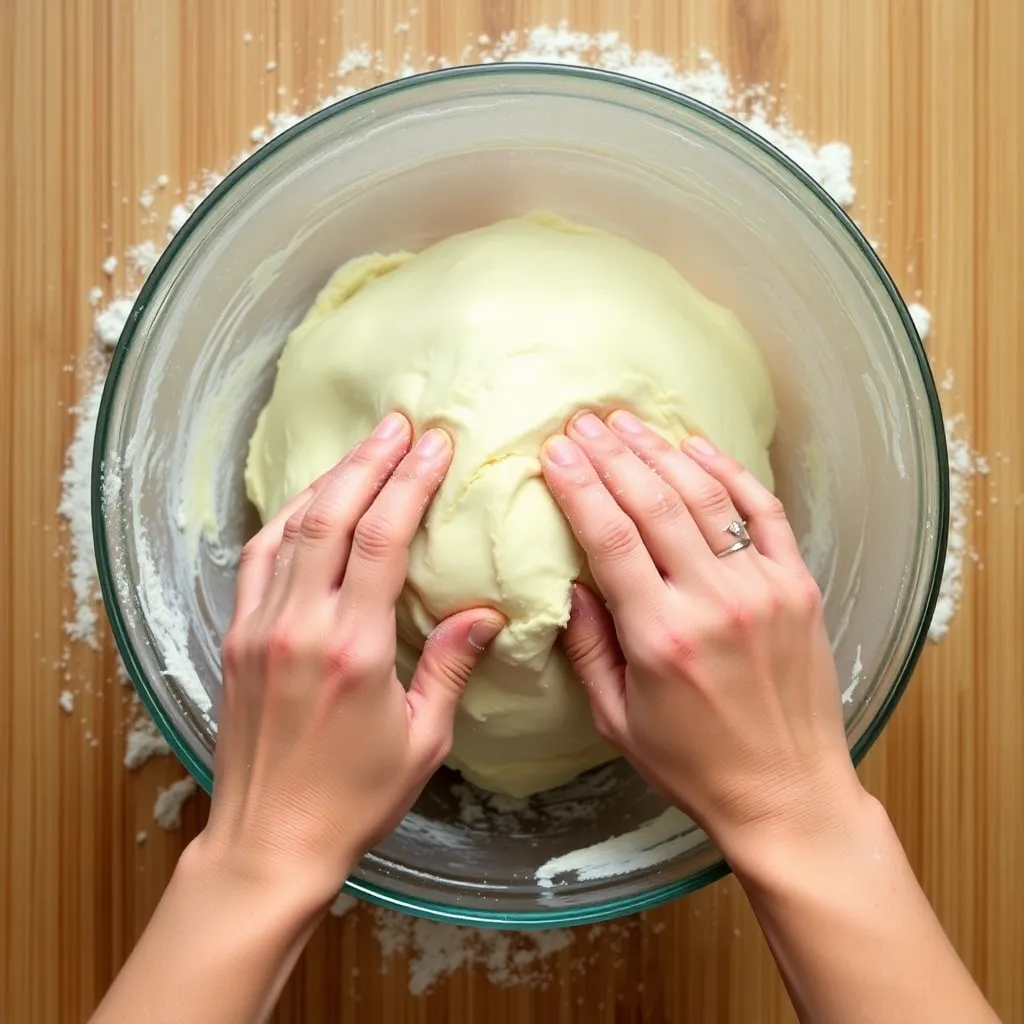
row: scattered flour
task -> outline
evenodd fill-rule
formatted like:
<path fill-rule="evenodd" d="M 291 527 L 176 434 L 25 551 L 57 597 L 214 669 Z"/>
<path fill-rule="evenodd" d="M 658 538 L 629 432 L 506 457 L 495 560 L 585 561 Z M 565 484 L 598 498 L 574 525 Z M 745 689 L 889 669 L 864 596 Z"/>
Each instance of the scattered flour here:
<path fill-rule="evenodd" d="M 61 691 L 58 699 L 58 703 L 61 711 L 68 715 L 72 714 L 74 710 L 74 695 L 72 691 L 66 689 Z"/>
<path fill-rule="evenodd" d="M 97 313 L 94 319 L 94 329 L 95 337 L 104 348 L 112 349 L 116 346 L 133 307 L 136 296 L 132 295 L 117 298 Z"/>
<path fill-rule="evenodd" d="M 165 789 L 161 788 L 158 792 L 153 811 L 153 819 L 162 829 L 170 831 L 177 829 L 181 826 L 181 814 L 184 803 L 196 792 L 197 786 L 195 780 L 190 777 L 185 777 L 172 784 Z"/>
<path fill-rule="evenodd" d="M 167 225 L 167 234 L 169 238 L 177 233 L 187 220 L 194 208 L 187 204 L 182 203 L 176 205 L 171 209 Z"/>
<path fill-rule="evenodd" d="M 927 341 L 930 331 L 932 316 L 931 312 L 918 302 L 913 302 L 908 305 L 908 311 L 920 338 L 922 342 Z"/>
<path fill-rule="evenodd" d="M 946 556 L 937 603 L 928 631 L 928 639 L 936 643 L 946 636 L 960 604 L 964 587 L 964 561 L 974 556 L 968 538 L 970 515 L 973 506 L 972 493 L 972 479 L 978 476 L 986 476 L 989 471 L 988 460 L 972 449 L 968 441 L 958 435 L 964 425 L 964 416 L 958 415 L 945 418 L 944 422 L 950 470 L 950 520 Z"/>
<path fill-rule="evenodd" d="M 439 978 L 463 967 L 473 965 L 482 969 L 493 984 L 503 987 L 518 985 L 544 986 L 552 977 L 550 957 L 574 944 L 573 931 L 561 929 L 527 932 L 480 930 L 418 919 L 378 909 L 375 913 L 376 937 L 385 961 L 401 953 L 407 958 L 410 994 L 420 995 L 428 991 Z"/>
<path fill-rule="evenodd" d="M 86 371 L 92 381 L 72 413 L 76 418 L 75 430 L 67 452 L 62 479 L 62 495 L 57 511 L 67 524 L 70 553 L 68 563 L 68 580 L 74 603 L 70 616 L 65 619 L 64 629 L 70 639 L 99 649 L 97 603 L 99 589 L 95 563 L 91 514 L 91 468 L 93 441 L 103 385 L 103 375 L 90 367 Z"/>
<path fill-rule="evenodd" d="M 777 112 L 774 100 L 761 89 L 737 90 L 711 54 L 701 54 L 695 71 L 680 71 L 671 61 L 652 52 L 632 50 L 615 32 L 590 35 L 561 26 L 508 34 L 493 43 L 485 36 L 459 56 L 457 62 L 519 60 L 587 64 L 622 72 L 689 95 L 739 119 L 773 143 L 819 182 L 842 207 L 854 202 L 851 150 L 844 142 L 811 143 Z M 415 994 L 427 991 L 438 978 L 470 963 L 479 966 L 496 985 L 544 984 L 549 975 L 548 958 L 574 943 L 572 931 L 516 933 L 474 930 L 419 920 L 379 909 L 375 911 L 376 933 L 384 960 L 403 953 L 409 964 L 409 990 Z M 74 412 L 75 431 L 67 453 L 59 512 L 67 524 L 70 549 L 68 580 L 74 604 L 64 626 L 69 638 L 99 648 L 98 593 L 92 540 L 90 472 L 93 439 L 104 374 L 91 365 L 86 372 L 84 392 Z M 987 472 L 987 464 L 957 433 L 963 421 L 956 416 L 945 422 L 950 449 L 952 516 L 949 547 L 939 603 L 929 636 L 934 641 L 946 635 L 963 591 L 963 561 L 970 553 L 966 537 L 973 475 Z M 387 67 L 381 55 L 363 46 L 350 51 L 337 65 L 338 89 L 318 109 L 376 82 L 454 63 L 444 57 L 430 58 L 416 67 L 406 53 L 398 67 Z M 169 754 L 169 747 L 142 712 L 127 735 L 125 767 L 136 768 L 155 754 Z M 135 298 L 121 295 L 98 312 L 93 328 L 101 353 L 115 346 Z M 159 792 L 153 814 L 158 825 L 169 830 L 180 826 L 182 804 L 196 791 L 195 781 L 188 777 Z M 208 171 L 171 210 L 166 226 L 167 239 L 173 237 L 221 176 Z M 259 145 L 293 126 L 302 118 L 293 112 L 274 112 L 250 134 L 250 142 Z M 144 278 L 161 255 L 157 243 L 143 241 L 123 254 L 130 269 Z M 640 926 L 633 920 L 590 928 L 585 934 L 592 943 Z M 484 813 L 477 797 L 460 797 L 460 813 L 468 826 Z M 931 314 L 916 302 L 909 308 L 922 340 L 930 333 Z M 506 814 L 511 828 L 532 810 L 518 806 L 488 810 Z M 342 893 L 330 908 L 337 917 L 349 912 L 357 901 Z M 101 271 L 110 278 L 120 263 L 112 254 L 101 263 Z M 89 292 L 89 304 L 98 308 L 104 297 L 98 286 Z M 145 209 L 153 202 L 149 189 L 139 199 Z M 161 174 L 156 187 L 165 188 L 170 180 Z M 574 954 L 573 965 L 585 965 L 586 958 Z M 558 865 L 549 865 L 549 882 L 554 879 Z M 145 842 L 146 832 L 139 831 L 136 842 Z M 855 671 L 849 691 L 860 679 Z M 949 391 L 950 378 L 941 385 Z"/>
<path fill-rule="evenodd" d="M 136 273 L 146 277 L 152 270 L 161 255 L 162 250 L 153 240 L 147 240 L 130 247 L 126 251 L 127 262 Z"/>
<path fill-rule="evenodd" d="M 341 918 L 345 916 L 358 905 L 359 901 L 358 899 L 343 892 L 340 892 L 329 908 L 329 912 L 332 916 Z"/>
<path fill-rule="evenodd" d="M 127 735 L 123 763 L 128 770 L 135 771 L 154 756 L 168 756 L 172 750 L 152 721 L 143 711 L 136 720 Z"/>

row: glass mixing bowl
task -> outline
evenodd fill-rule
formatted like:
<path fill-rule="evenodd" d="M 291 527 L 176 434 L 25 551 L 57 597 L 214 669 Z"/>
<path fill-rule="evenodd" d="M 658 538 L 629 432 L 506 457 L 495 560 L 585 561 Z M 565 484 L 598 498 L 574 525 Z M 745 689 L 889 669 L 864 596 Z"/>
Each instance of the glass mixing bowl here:
<path fill-rule="evenodd" d="M 621 235 L 665 256 L 705 294 L 738 314 L 766 354 L 781 414 L 772 454 L 780 492 L 823 593 L 826 618 L 840 672 L 850 750 L 858 760 L 880 733 L 907 682 L 925 637 L 941 576 L 948 517 L 948 477 L 943 429 L 934 383 L 907 309 L 871 246 L 825 192 L 788 159 L 742 125 L 680 94 L 626 77 L 585 68 L 531 64 L 479 66 L 428 73 L 368 90 L 318 112 L 260 149 L 219 184 L 174 238 L 141 291 L 113 359 L 99 416 L 94 469 L 95 537 L 103 594 L 120 651 L 141 696 L 178 756 L 206 789 L 211 788 L 221 639 L 230 616 L 237 549 L 257 524 L 245 501 L 241 475 L 249 434 L 270 389 L 278 350 L 332 270 L 355 254 L 422 248 L 439 238 L 541 207 Z M 592 922 L 648 908 L 720 877 L 727 869 L 704 833 L 661 801 L 622 762 L 601 768 L 568 787 L 519 803 L 482 796 L 442 769 L 400 827 L 361 861 L 347 888 L 362 898 L 424 916 L 469 924 L 524 928 Z M 626 840 L 606 842 L 654 821 Z"/>

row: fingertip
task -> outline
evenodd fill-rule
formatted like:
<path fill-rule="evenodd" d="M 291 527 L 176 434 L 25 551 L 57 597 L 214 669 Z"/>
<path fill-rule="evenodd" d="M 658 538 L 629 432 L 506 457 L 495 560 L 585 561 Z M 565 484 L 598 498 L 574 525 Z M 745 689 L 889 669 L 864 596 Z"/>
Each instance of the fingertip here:
<path fill-rule="evenodd" d="M 498 613 L 489 610 L 472 623 L 467 634 L 467 640 L 469 644 L 476 652 L 481 653 L 492 643 L 507 624 L 507 620 Z"/>
<path fill-rule="evenodd" d="M 575 444 L 565 435 L 555 435 L 547 439 L 541 450 L 541 458 L 543 463 L 557 471 L 580 465 L 582 460 L 579 450 Z"/>
<path fill-rule="evenodd" d="M 433 460 L 445 455 L 450 456 L 453 450 L 453 441 L 448 432 L 438 426 L 429 429 L 422 435 L 413 448 L 413 454 L 419 458 Z"/>
<path fill-rule="evenodd" d="M 400 438 L 407 438 L 411 433 L 411 425 L 407 418 L 402 414 L 396 411 L 391 411 L 377 424 L 370 436 L 378 440 L 396 440 Z"/>
<path fill-rule="evenodd" d="M 634 439 L 643 437 L 647 431 L 644 425 L 636 416 L 625 410 L 620 409 L 612 412 L 607 419 L 608 426 L 617 433 Z"/>
<path fill-rule="evenodd" d="M 686 453 L 694 457 L 697 461 L 702 462 L 708 461 L 716 456 L 718 452 L 714 445 L 705 438 L 698 435 L 690 435 L 683 441 L 682 450 Z"/>

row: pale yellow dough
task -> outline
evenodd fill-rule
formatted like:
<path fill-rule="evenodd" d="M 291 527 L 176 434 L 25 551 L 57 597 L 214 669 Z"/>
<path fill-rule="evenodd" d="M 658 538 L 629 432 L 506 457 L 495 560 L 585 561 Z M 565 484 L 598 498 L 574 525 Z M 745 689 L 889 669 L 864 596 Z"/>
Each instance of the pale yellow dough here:
<path fill-rule="evenodd" d="M 625 406 L 674 443 L 699 432 L 742 461 L 769 487 L 773 480 L 767 452 L 777 417 L 769 378 L 758 350 L 734 315 L 704 298 L 663 259 L 619 238 L 536 213 L 449 238 L 418 254 L 372 255 L 352 260 L 337 271 L 284 347 L 272 396 L 252 436 L 245 477 L 248 494 L 265 520 L 363 438 L 389 409 L 407 414 L 417 432 L 439 424 L 454 437 L 454 461 L 412 545 L 407 585 L 398 609 L 402 672 L 407 679 L 424 638 L 440 619 L 470 606 L 493 605 L 510 623 L 476 669 L 461 703 L 450 764 L 480 786 L 518 796 L 558 785 L 615 755 L 595 733 L 585 696 L 556 642 L 568 616 L 571 583 L 584 570 L 584 558 L 541 476 L 538 454 L 543 441 L 583 407 L 602 413 Z"/>

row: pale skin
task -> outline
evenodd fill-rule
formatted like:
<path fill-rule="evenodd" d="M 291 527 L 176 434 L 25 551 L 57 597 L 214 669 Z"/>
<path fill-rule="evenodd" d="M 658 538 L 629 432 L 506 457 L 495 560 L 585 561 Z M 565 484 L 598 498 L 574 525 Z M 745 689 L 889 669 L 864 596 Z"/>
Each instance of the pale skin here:
<path fill-rule="evenodd" d="M 696 437 L 679 452 L 621 410 L 603 420 L 585 411 L 546 444 L 540 456 L 545 479 L 578 538 L 605 601 L 577 585 L 563 642 L 588 695 L 598 729 L 644 777 L 700 823 L 719 846 L 751 901 L 801 1020 L 818 1024 L 979 1024 L 997 1019 L 956 954 L 921 890 L 883 808 L 861 786 L 848 757 L 836 671 L 822 620 L 821 602 L 779 502 L 740 466 Z M 147 929 L 92 1021 L 251 1024 L 267 1019 L 300 952 L 362 854 L 396 825 L 450 749 L 454 711 L 475 661 L 505 623 L 490 607 L 465 610 L 441 623 L 429 638 L 408 693 L 395 676 L 395 603 L 405 579 L 408 545 L 452 458 L 451 438 L 435 429 L 413 443 L 406 419 L 391 413 L 368 439 L 284 509 L 246 547 L 239 572 L 235 615 L 223 649 L 224 696 L 210 821 L 186 850 Z M 753 545 L 721 559 L 729 521 L 746 518 Z"/>

